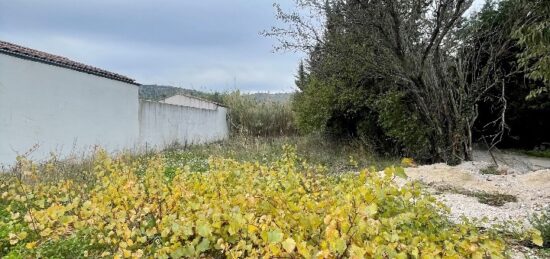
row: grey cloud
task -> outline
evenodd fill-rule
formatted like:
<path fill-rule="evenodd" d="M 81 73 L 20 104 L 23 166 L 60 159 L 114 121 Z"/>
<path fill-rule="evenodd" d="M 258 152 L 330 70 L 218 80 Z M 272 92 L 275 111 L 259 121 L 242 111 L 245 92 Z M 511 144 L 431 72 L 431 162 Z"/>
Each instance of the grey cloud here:
<path fill-rule="evenodd" d="M 233 0 L 179 1 L 175 0 L 167 1 L 138 0 L 134 1 L 117 0 L 113 1 L 78 1 L 56 0 L 52 1 L 34 0 L 23 0 L 19 1 L 5 1 L 0 4 L 0 29 L 17 28 L 24 31 L 35 32 L 48 32 L 59 29 L 76 36 L 83 38 L 88 37 L 138 41 L 164 45 L 176 45 L 180 46 L 195 45 L 215 45 L 224 44 L 225 46 L 257 43 L 258 32 L 271 26 L 275 23 L 272 6 L 269 0 Z M 258 41 L 264 44 L 268 41 Z"/>
<path fill-rule="evenodd" d="M 233 88 L 235 78 L 239 88 L 249 91 L 287 91 L 293 88 L 293 75 L 300 55 L 294 54 L 271 54 L 273 40 L 260 37 L 258 33 L 276 23 L 271 2 L 267 0 L 256 1 L 252 0 L 157 1 L 133 0 L 109 1 L 105 0 L 85 1 L 56 0 L 50 1 L 30 0 L 12 1 L 0 0 L 0 39 L 5 40 L 57 54 L 127 75 L 145 83 L 169 84 L 213 90 L 224 90 Z"/>

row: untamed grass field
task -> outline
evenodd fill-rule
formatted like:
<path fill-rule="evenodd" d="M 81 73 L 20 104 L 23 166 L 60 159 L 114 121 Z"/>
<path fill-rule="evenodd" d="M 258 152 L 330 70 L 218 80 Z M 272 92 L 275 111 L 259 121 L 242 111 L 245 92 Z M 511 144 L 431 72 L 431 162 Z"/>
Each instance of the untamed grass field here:
<path fill-rule="evenodd" d="M 77 162 L 52 160 L 40 165 L 21 158 L 16 169 L 0 176 L 0 257 L 5 258 L 140 258 L 144 257 L 177 258 L 184 257 L 227 258 L 427 258 L 446 257 L 501 258 L 505 256 L 506 244 L 495 231 L 479 229 L 470 223 L 454 224 L 447 220 L 445 207 L 424 191 L 419 184 L 413 183 L 398 188 L 392 179 L 404 176 L 401 168 L 389 165 L 398 163 L 396 159 L 375 157 L 355 144 L 319 143 L 315 137 L 270 139 L 240 138 L 205 146 L 189 147 L 142 155 L 124 154 L 113 156 L 100 152 Z M 384 174 L 378 174 L 376 170 L 385 167 Z"/>

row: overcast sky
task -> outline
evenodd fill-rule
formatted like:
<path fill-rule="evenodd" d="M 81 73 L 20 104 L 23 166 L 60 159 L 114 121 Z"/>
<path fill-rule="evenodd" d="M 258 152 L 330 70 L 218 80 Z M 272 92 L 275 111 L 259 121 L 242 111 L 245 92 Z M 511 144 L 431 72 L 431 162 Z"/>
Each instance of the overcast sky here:
<path fill-rule="evenodd" d="M 73 0 L 0 0 L 0 40 L 6 41 L 55 54 L 134 78 L 140 83 L 170 85 L 201 90 L 225 91 L 237 88 L 246 91 L 268 91 L 273 92 L 290 91 L 294 90 L 294 76 L 297 65 L 302 56 L 298 53 L 272 53 L 275 40 L 260 36 L 259 32 L 276 24 L 272 0 L 91 0 L 87 1 Z M 277 0 L 284 6 L 290 7 L 293 0 Z M 476 0 L 477 7 L 484 0 Z"/>

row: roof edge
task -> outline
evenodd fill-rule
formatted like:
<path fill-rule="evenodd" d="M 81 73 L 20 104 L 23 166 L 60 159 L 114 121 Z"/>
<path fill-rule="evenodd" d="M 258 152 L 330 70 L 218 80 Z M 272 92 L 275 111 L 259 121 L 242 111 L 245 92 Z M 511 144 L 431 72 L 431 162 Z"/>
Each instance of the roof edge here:
<path fill-rule="evenodd" d="M 195 99 L 206 102 L 214 104 L 218 106 L 227 108 L 229 107 L 225 105 L 220 103 L 203 98 L 190 95 L 188 94 L 178 93 L 171 96 L 165 98 L 160 101 L 164 101 L 169 98 L 180 95 Z"/>
<path fill-rule="evenodd" d="M 74 61 L 64 57 L 47 53 L 6 42 L 0 41 L 0 53 L 24 59 L 56 66 L 98 76 L 105 78 L 130 84 L 138 86 L 142 84 L 137 83 L 134 79 L 115 73 Z M 32 55 L 33 52 L 37 54 Z M 14 48 L 10 48 L 11 45 Z"/>

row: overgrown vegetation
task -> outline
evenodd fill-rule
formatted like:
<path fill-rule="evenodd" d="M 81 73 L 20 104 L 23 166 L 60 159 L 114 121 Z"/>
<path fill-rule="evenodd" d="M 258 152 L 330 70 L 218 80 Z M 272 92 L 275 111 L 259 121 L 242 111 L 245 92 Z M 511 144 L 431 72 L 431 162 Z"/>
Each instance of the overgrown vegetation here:
<path fill-rule="evenodd" d="M 537 229 L 531 228 L 533 229 L 527 230 L 525 228 L 525 222 L 515 220 L 511 219 L 506 221 L 491 225 L 490 231 L 494 232 L 506 241 L 510 246 L 527 248 L 531 248 L 531 250 L 523 254 L 524 257 L 529 258 L 546 258 L 545 254 L 550 251 L 542 247 L 544 242 L 541 236 L 541 232 Z M 484 219 L 480 221 L 487 223 L 489 219 Z M 536 246 L 532 245 L 537 242 Z M 524 251 L 525 251 L 524 249 L 520 249 Z"/>
<path fill-rule="evenodd" d="M 477 198 L 479 202 L 485 204 L 493 206 L 502 206 L 507 203 L 510 202 L 516 202 L 518 201 L 516 196 L 507 194 L 497 193 L 478 192 L 474 192 L 469 195 L 471 195 Z"/>
<path fill-rule="evenodd" d="M 352 1 L 296 0 L 298 10 L 289 12 L 278 6 L 277 17 L 288 26 L 265 32 L 269 36 L 274 36 L 282 43 L 278 48 L 304 51 L 309 57 L 299 66 L 296 85 L 300 90 L 294 101 L 298 127 L 305 132 L 320 131 L 336 138 L 360 138 L 366 140 L 380 152 L 387 152 L 404 156 L 411 156 L 420 161 L 444 161 L 451 164 L 472 158 L 472 142 L 486 140 L 490 148 L 503 142 L 523 148 L 530 148 L 542 142 L 547 142 L 549 123 L 544 118 L 550 116 L 548 96 L 540 89 L 546 89 L 548 70 L 548 1 L 503 0 L 496 4 L 489 0 L 479 14 L 467 18 L 464 14 L 473 2 L 468 0 L 422 0 Z"/>
<path fill-rule="evenodd" d="M 296 135 L 297 131 L 294 119 L 294 114 L 291 108 L 290 99 L 292 94 L 288 93 L 276 94 L 255 93 L 253 94 L 243 94 L 239 91 L 223 92 L 205 92 L 194 90 L 168 86 L 146 85 L 140 86 L 140 98 L 145 100 L 160 101 L 172 96 L 179 94 L 191 96 L 214 102 L 226 106 L 229 110 L 229 114 L 228 119 L 232 135 L 237 136 L 266 137 L 289 136 Z"/>
<path fill-rule="evenodd" d="M 521 151 L 525 154 L 531 156 L 547 158 L 550 158 L 550 150 L 540 151 L 542 150 L 528 150 L 526 151 Z"/>
<path fill-rule="evenodd" d="M 513 195 L 500 193 L 490 193 L 483 191 L 479 191 L 469 190 L 462 188 L 453 187 L 448 185 L 432 185 L 435 189 L 441 192 L 448 192 L 465 195 L 467 196 L 474 197 L 481 203 L 486 204 L 492 206 L 500 207 L 507 203 L 512 202 L 518 202 L 517 197 Z"/>
<path fill-rule="evenodd" d="M 399 164 L 399 159 L 394 157 L 385 156 L 381 156 L 373 152 L 361 142 L 357 141 L 343 142 L 336 142 L 327 140 L 321 135 L 309 135 L 305 136 L 299 136 L 264 138 L 260 138 L 245 136 L 235 136 L 225 141 L 206 145 L 185 147 L 184 149 L 178 148 L 163 153 L 169 161 L 180 161 L 175 164 L 193 164 L 203 165 L 207 164 L 208 157 L 213 156 L 229 158 L 242 162 L 252 162 L 271 163 L 280 157 L 283 153 L 280 147 L 284 145 L 291 145 L 295 147 L 301 158 L 311 164 L 321 165 L 327 168 L 327 172 L 337 174 L 372 167 L 379 168 L 384 168 L 392 165 Z M 203 166 L 198 167 L 191 167 L 195 170 L 202 170 Z M 411 165 L 410 161 L 404 164 L 406 166 Z"/>
<path fill-rule="evenodd" d="M 289 102 L 280 102 L 268 100 L 258 100 L 249 96 L 243 95 L 238 91 L 223 94 L 221 102 L 229 108 L 229 120 L 232 134 L 258 137 L 291 136 L 297 133 L 295 126 L 293 113 Z"/>
<path fill-rule="evenodd" d="M 481 175 L 482 174 L 489 175 L 501 175 L 504 173 L 498 169 L 498 166 L 494 165 L 490 165 L 480 170 Z"/>
<path fill-rule="evenodd" d="M 543 0 L 521 0 L 520 3 L 524 4 L 529 11 L 525 18 L 527 22 L 521 24 L 515 28 L 514 37 L 518 39 L 520 45 L 524 47 L 519 60 L 520 64 L 528 69 L 528 77 L 534 80 L 541 80 L 546 83 L 546 87 L 534 89 L 528 97 L 531 98 L 538 96 L 545 92 L 549 93 L 550 83 L 550 2 Z"/>
<path fill-rule="evenodd" d="M 65 179 L 58 182 L 42 181 L 53 172 L 40 171 L 52 166 L 39 167 L 21 158 L 15 175 L 3 175 L 0 190 L 2 197 L 0 205 L 0 241 L 2 245 L 0 256 L 8 258 L 27 257 L 95 257 L 102 256 L 209 257 L 310 256 L 360 258 L 365 257 L 452 256 L 500 258 L 504 256 L 505 243 L 496 236 L 479 230 L 467 223 L 455 225 L 446 220 L 444 207 L 427 194 L 416 184 L 411 183 L 400 189 L 391 181 L 402 169 L 389 166 L 381 177 L 373 170 L 363 170 L 358 174 L 327 174 L 327 168 L 311 165 L 299 158 L 291 147 L 287 146 L 281 156 L 271 162 L 241 162 L 211 156 L 206 167 L 202 164 L 172 163 L 164 156 L 154 155 L 137 158 L 128 156 L 110 157 L 103 152 L 95 156 L 92 175 L 97 180 L 87 183 Z M 193 161 L 179 158 L 174 161 Z"/>
<path fill-rule="evenodd" d="M 425 191 L 419 182 L 410 182 L 400 187 L 392 179 L 406 176 L 402 168 L 391 166 L 400 162 L 395 157 L 410 156 L 421 161 L 444 161 L 452 164 L 470 158 L 473 140 L 482 139 L 490 146 L 519 139 L 534 144 L 544 142 L 549 109 L 548 80 L 548 1 L 502 0 L 498 6 L 490 1 L 480 13 L 469 18 L 462 16 L 472 1 L 464 0 L 389 0 L 383 1 L 297 0 L 298 5 L 312 11 L 308 21 L 298 13 L 286 13 L 279 8 L 278 17 L 291 26 L 287 29 L 276 29 L 266 34 L 278 36 L 284 48 L 305 50 L 309 58 L 299 66 L 296 84 L 300 90 L 292 99 L 292 106 L 283 94 L 274 101 L 261 95 L 242 94 L 238 91 L 227 93 L 207 93 L 170 87 L 141 86 L 141 98 L 157 101 L 178 93 L 204 98 L 228 106 L 231 140 L 202 146 L 178 147 L 160 153 L 107 155 L 103 151 L 80 161 L 61 161 L 54 157 L 44 164 L 36 164 L 21 157 L 14 171 L 0 175 L 0 258 L 17 258 L 157 257 L 162 258 L 198 257 L 373 258 L 505 258 L 507 237 L 548 248 L 550 239 L 550 209 L 531 218 L 530 222 L 538 230 L 526 232 L 479 228 L 467 220 L 457 224 L 448 220 L 448 209 Z M 480 203 L 498 207 L 518 199 L 512 195 L 467 190 L 446 186 L 433 186 L 440 191 L 448 191 L 477 198 Z M 495 165 L 482 170 L 482 174 L 501 174 Z M 414 165 L 414 159 L 404 158 L 401 165 Z M 540 131 L 535 137 L 529 136 L 533 127 Z M 527 126 L 528 130 L 517 130 L 519 125 Z"/>
<path fill-rule="evenodd" d="M 548 206 L 540 213 L 536 214 L 531 217 L 530 222 L 533 226 L 533 227 L 541 232 L 541 236 L 544 241 L 543 247 L 547 249 L 548 249 L 547 253 L 550 254 L 550 206 Z"/>
<path fill-rule="evenodd" d="M 542 144 L 549 141 L 550 122 L 546 119 L 550 114 L 550 95 L 544 92 L 537 94 L 532 93 L 545 88 L 545 82 L 542 78 L 529 76 L 531 69 L 527 64 L 531 62 L 537 62 L 537 58 L 527 62 L 524 58 L 523 52 L 530 51 L 518 39 L 516 33 L 522 26 L 528 26 L 533 21 L 542 19 L 538 10 L 543 10 L 542 3 L 536 1 L 509 0 L 505 1 L 488 1 L 478 14 L 469 20 L 464 33 L 470 35 L 470 41 L 475 42 L 470 48 L 484 54 L 472 62 L 471 66 L 476 68 L 474 73 L 489 75 L 484 77 L 490 82 L 495 84 L 478 103 L 478 117 L 474 130 L 474 138 L 483 143 L 486 139 L 489 145 L 497 141 L 500 148 L 533 149 Z M 494 68 L 490 70 L 483 70 L 483 65 L 492 63 Z M 538 12 L 532 12 L 535 8 Z"/>

